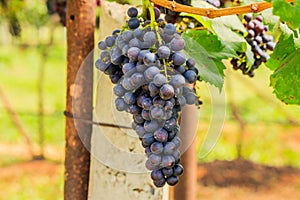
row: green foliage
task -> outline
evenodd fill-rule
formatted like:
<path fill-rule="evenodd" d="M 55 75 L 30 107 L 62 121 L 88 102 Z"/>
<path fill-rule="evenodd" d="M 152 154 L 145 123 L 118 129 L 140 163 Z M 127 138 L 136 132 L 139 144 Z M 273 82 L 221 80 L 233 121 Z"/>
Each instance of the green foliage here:
<path fill-rule="evenodd" d="M 300 105 L 300 64 L 299 66 L 300 60 L 300 54 L 299 50 L 295 46 L 293 35 L 287 38 L 283 35 L 282 35 L 275 49 L 273 54 L 271 55 L 271 59 L 266 63 L 267 67 L 274 71 L 270 78 L 270 84 L 274 89 L 274 93 L 276 94 L 277 98 L 287 104 L 296 104 Z"/>
<path fill-rule="evenodd" d="M 292 3 L 289 3 L 284 0 L 274 0 L 272 1 L 273 5 L 273 14 L 276 15 L 280 16 L 280 20 L 285 21 L 291 28 L 295 29 L 300 27 L 300 17 L 299 19 L 300 13 L 300 0 L 296 0 Z"/>
<path fill-rule="evenodd" d="M 222 63 L 222 59 L 226 59 L 231 57 L 235 57 L 237 56 L 235 52 L 232 48 L 229 48 L 220 41 L 216 35 L 210 34 L 205 30 L 191 30 L 186 33 L 182 35 L 185 40 L 186 44 L 186 54 L 195 59 L 197 64 L 201 78 L 205 81 L 217 87 L 221 90 L 223 86 L 224 80 L 224 74 L 223 70 L 227 67 Z"/>

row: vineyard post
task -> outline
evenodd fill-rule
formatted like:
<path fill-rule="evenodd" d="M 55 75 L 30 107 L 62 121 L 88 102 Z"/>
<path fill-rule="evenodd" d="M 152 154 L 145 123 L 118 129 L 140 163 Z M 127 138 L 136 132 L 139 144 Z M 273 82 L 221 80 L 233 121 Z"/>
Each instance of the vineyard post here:
<path fill-rule="evenodd" d="M 75 116 L 88 120 L 92 120 L 93 69 L 92 60 L 84 62 L 90 62 L 90 65 L 84 68 L 85 73 L 77 74 L 80 68 L 82 63 L 87 56 L 94 48 L 95 11 L 95 2 L 91 0 L 85 1 L 67 0 L 66 22 L 67 30 L 67 83 L 66 112 L 71 113 Z M 66 120 L 66 131 L 65 170 L 64 195 L 64 200 L 84 200 L 88 198 L 88 190 L 90 163 L 90 159 L 89 146 L 84 146 L 83 143 L 89 145 L 90 143 L 92 128 L 91 124 L 80 122 L 76 122 L 76 128 L 75 126 L 74 119 L 68 117 Z M 78 132 L 84 133 L 83 137 L 79 137 Z M 73 106 L 75 102 L 77 106 Z"/>

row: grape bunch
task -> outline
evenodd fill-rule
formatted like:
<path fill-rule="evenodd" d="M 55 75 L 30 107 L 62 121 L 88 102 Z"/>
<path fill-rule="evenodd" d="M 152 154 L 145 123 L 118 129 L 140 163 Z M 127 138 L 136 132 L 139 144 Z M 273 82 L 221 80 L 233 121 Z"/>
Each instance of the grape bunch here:
<path fill-rule="evenodd" d="M 98 46 L 101 51 L 100 58 L 95 62 L 96 68 L 108 75 L 115 85 L 113 91 L 116 96 L 115 103 L 117 111 L 124 111 L 132 114 L 133 118 L 132 127 L 137 134 L 148 158 L 145 164 L 146 168 L 151 171 L 151 177 L 155 186 L 160 187 L 164 186 L 166 183 L 172 186 L 178 183 L 178 178 L 183 172 L 183 168 L 180 164 L 180 152 L 178 149 L 181 141 L 178 135 L 180 128 L 177 122 L 178 114 L 184 105 L 197 103 L 196 95 L 193 90 L 185 86 L 188 84 L 194 84 L 197 78 L 198 72 L 195 66 L 195 61 L 191 58 L 187 58 L 182 51 L 185 47 L 185 43 L 182 37 L 176 31 L 176 27 L 172 24 L 160 23 L 153 27 L 149 25 L 142 24 L 138 16 L 138 12 L 136 8 L 129 8 L 127 13 L 130 18 L 126 25 L 129 29 L 123 31 L 115 30 L 111 36 L 106 37 L 104 41 L 99 41 Z M 156 10 L 156 20 L 159 19 L 160 13 Z"/>
<path fill-rule="evenodd" d="M 230 61 L 232 65 L 235 70 L 240 70 L 245 74 L 251 77 L 255 76 L 254 75 L 254 70 L 258 68 L 260 65 L 268 60 L 270 56 L 269 55 L 266 51 L 267 50 L 273 51 L 275 47 L 276 43 L 273 41 L 273 37 L 271 35 L 267 35 L 265 34 L 268 30 L 268 26 L 263 25 L 263 18 L 260 14 L 254 19 L 252 14 L 247 14 L 243 16 L 246 22 L 244 25 L 248 31 L 247 32 L 246 40 L 249 43 L 254 54 L 254 63 L 251 67 L 247 67 L 246 57 L 245 53 L 238 53 L 239 57 L 240 58 L 234 58 Z"/>

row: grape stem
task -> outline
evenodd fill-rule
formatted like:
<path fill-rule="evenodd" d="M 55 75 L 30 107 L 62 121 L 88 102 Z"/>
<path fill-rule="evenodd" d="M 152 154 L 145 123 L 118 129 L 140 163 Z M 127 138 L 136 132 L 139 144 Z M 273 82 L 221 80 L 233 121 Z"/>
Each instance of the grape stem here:
<path fill-rule="evenodd" d="M 151 3 L 151 0 L 142 0 L 143 8 L 143 14 L 142 14 L 144 18 L 146 18 L 148 10 L 149 10 L 150 16 L 150 26 L 155 32 L 157 36 L 157 39 L 160 47 L 162 44 L 162 40 L 158 30 L 158 25 L 155 19 L 155 14 L 153 6 Z M 168 81 L 167 65 L 165 59 L 162 59 L 164 68 L 164 72 L 166 77 L 166 81 L 168 84 L 169 80 Z"/>
<path fill-rule="evenodd" d="M 272 3 L 268 2 L 258 2 L 252 3 L 248 5 L 232 7 L 228 8 L 223 8 L 219 9 L 215 8 L 199 8 L 180 4 L 175 2 L 176 1 L 160 0 L 150 0 L 151 2 L 155 4 L 163 7 L 176 12 L 183 12 L 191 14 L 197 14 L 195 15 L 205 16 L 209 18 L 214 18 L 224 16 L 239 14 L 249 13 L 254 12 L 254 13 L 263 11 L 264 10 L 272 7 Z M 286 0 L 286 2 L 292 2 L 295 0 Z"/>

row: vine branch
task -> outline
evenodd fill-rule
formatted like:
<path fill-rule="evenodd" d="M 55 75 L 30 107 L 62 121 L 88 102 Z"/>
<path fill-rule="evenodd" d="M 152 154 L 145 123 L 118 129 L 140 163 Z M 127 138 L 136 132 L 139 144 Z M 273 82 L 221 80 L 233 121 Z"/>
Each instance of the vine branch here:
<path fill-rule="evenodd" d="M 231 15 L 248 13 L 255 12 L 260 12 L 264 10 L 272 7 L 272 3 L 266 2 L 258 2 L 252 3 L 248 5 L 232 7 L 228 8 L 223 8 L 219 9 L 215 8 L 201 8 L 184 5 L 178 3 L 174 1 L 162 0 L 149 0 L 153 3 L 173 11 L 178 12 L 184 12 L 186 13 L 199 15 L 208 17 L 209 18 L 214 18 L 218 17 Z M 285 0 L 288 2 L 293 2 L 293 0 Z"/>

